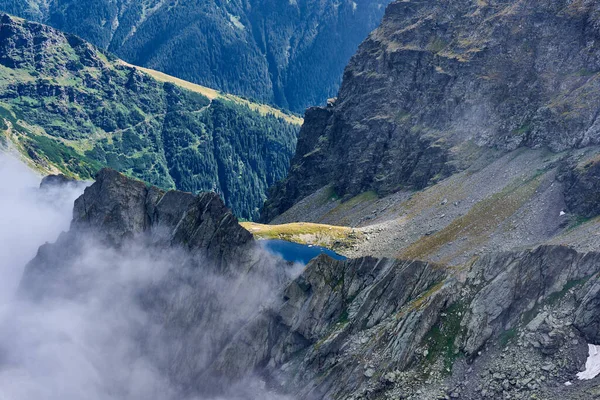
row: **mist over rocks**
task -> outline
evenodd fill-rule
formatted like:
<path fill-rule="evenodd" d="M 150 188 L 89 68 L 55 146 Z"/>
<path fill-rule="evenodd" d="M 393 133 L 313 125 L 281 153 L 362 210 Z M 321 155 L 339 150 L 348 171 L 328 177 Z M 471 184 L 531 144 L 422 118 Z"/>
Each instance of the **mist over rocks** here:
<path fill-rule="evenodd" d="M 112 170 L 106 169 L 99 172 L 94 183 L 76 200 L 70 229 L 59 236 L 56 242 L 43 244 L 23 272 L 17 296 L 2 303 L 0 312 L 0 395 L 17 400 L 38 397 L 68 399 L 139 399 L 151 397 L 165 399 L 209 399 L 215 397 L 228 399 L 281 398 L 267 393 L 262 382 L 249 372 L 238 381 L 230 381 L 217 389 L 211 381 L 202 381 L 197 378 L 237 329 L 263 306 L 276 300 L 275 294 L 283 284 L 297 273 L 297 267 L 263 252 L 215 193 L 205 193 L 197 196 L 180 192 L 165 192 L 124 176 Z M 69 186 L 43 185 L 63 190 Z"/>
<path fill-rule="evenodd" d="M 599 253 L 579 253 L 561 245 L 481 256 L 452 269 L 442 264 L 411 260 L 366 258 L 338 261 L 322 255 L 300 269 L 263 252 L 216 195 L 162 191 L 105 168 L 76 201 L 71 226 L 55 243 L 42 245 L 36 257 L 25 268 L 18 297 L 3 305 L 0 315 L 0 394 L 19 400 L 51 393 L 51 398 L 127 399 L 157 398 L 166 399 L 378 399 L 389 398 L 436 399 L 455 394 L 470 400 L 511 396 L 517 399 L 560 396 L 566 399 L 586 399 L 593 381 L 556 389 L 556 382 L 572 380 L 585 363 L 587 344 L 598 339 L 598 298 Z"/>

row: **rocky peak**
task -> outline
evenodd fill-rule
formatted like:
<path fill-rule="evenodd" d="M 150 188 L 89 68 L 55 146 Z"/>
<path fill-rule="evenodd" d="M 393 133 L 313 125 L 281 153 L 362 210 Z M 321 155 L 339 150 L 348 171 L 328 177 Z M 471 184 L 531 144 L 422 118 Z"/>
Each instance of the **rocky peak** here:
<path fill-rule="evenodd" d="M 231 262 L 243 253 L 240 248 L 253 243 L 252 235 L 237 223 L 237 219 L 225 205 L 216 193 L 204 192 L 198 195 L 176 191 L 165 191 L 125 176 L 111 169 L 105 168 L 98 173 L 94 184 L 87 188 L 82 196 L 75 201 L 72 230 L 91 230 L 116 246 L 128 238 L 148 233 L 155 242 L 165 245 L 179 245 L 195 251 L 203 251 L 212 259 L 227 259 L 223 263 Z"/>
<path fill-rule="evenodd" d="M 216 193 L 202 193 L 198 195 L 176 191 L 164 191 L 123 175 L 111 169 L 104 168 L 96 176 L 95 183 L 85 189 L 84 193 L 75 202 L 71 227 L 68 233 L 63 233 L 55 244 L 47 244 L 41 247 L 36 258 L 27 265 L 22 282 L 22 287 L 36 287 L 30 291 L 44 291 L 45 282 L 53 272 L 47 270 L 55 266 L 59 274 L 63 258 L 67 260 L 76 256 L 85 246 L 85 238 L 92 238 L 107 246 L 117 248 L 128 245 L 128 240 L 141 240 L 151 246 L 159 248 L 181 248 L 210 265 L 213 270 L 228 274 L 239 273 L 258 262 L 254 241 L 251 234 L 238 224 L 236 219 Z M 47 178 L 46 182 L 60 178 Z"/>

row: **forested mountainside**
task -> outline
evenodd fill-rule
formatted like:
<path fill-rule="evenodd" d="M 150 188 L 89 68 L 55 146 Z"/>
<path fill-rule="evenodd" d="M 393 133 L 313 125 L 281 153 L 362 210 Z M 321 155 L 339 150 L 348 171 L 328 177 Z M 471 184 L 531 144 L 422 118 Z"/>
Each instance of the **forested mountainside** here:
<path fill-rule="evenodd" d="M 152 0 L 117 1 L 103 0 L 0 0 L 0 9 L 9 13 L 48 24 L 64 31 L 75 34 L 102 48 L 109 50 L 130 63 L 156 69 L 189 81 L 270 103 L 299 112 L 311 105 L 323 104 L 327 98 L 336 95 L 344 67 L 359 44 L 379 22 L 389 0 L 300 0 L 296 1 L 260 0 L 182 0 L 178 1 Z"/>
<path fill-rule="evenodd" d="M 307 112 L 290 175 L 273 193 L 265 209 L 264 219 L 269 221 L 302 199 L 328 184 L 332 185 L 337 196 L 346 199 L 371 190 L 381 197 L 402 190 L 423 189 L 455 173 L 474 165 L 483 153 L 495 149 L 501 154 L 520 148 L 548 148 L 554 153 L 599 144 L 600 76 L 600 15 L 595 1 L 539 1 L 448 1 L 427 2 L 397 1 L 389 6 L 381 24 L 359 48 L 346 70 L 337 101 L 327 108 L 312 108 Z"/>
<path fill-rule="evenodd" d="M 66 35 L 48 26 L 21 20 L 2 13 L 0 20 L 0 118 L 3 141 L 12 143 L 41 170 L 57 171 L 84 179 L 91 178 L 103 166 L 108 166 L 164 188 L 173 188 L 193 192 L 208 190 L 218 192 L 239 217 L 255 218 L 265 198 L 267 188 L 285 176 L 294 148 L 301 119 L 272 108 L 176 80 L 164 75 L 130 66 L 73 35 Z"/>

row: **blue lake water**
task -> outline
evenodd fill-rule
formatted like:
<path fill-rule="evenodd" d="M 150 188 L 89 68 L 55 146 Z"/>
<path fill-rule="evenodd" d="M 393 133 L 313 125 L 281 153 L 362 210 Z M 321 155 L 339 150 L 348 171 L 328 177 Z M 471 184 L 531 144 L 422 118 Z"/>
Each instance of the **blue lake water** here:
<path fill-rule="evenodd" d="M 323 247 L 306 245 L 280 240 L 262 240 L 258 242 L 268 251 L 280 256 L 286 261 L 295 262 L 306 264 L 311 260 L 321 254 L 325 254 L 337 260 L 344 260 L 347 258 L 341 255 L 340 255 L 329 249 Z"/>

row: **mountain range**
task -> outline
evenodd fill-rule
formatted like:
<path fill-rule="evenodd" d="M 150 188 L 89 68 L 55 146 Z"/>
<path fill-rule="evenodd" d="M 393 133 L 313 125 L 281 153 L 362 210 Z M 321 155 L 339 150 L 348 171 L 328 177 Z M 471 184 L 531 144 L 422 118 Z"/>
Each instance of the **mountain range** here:
<path fill-rule="evenodd" d="M 75 203 L 70 228 L 53 243 L 43 244 L 24 270 L 17 295 L 27 306 L 1 326 L 23 326 L 25 358 L 12 352 L 13 335 L 0 342 L 0 352 L 17 369 L 32 359 L 59 369 L 27 368 L 56 376 L 72 369 L 72 353 L 86 360 L 79 383 L 89 397 L 190 399 L 201 398 L 301 400 L 600 399 L 600 234 L 600 9 L 595 1 L 548 0 L 424 1 L 395 0 L 388 5 L 380 25 L 363 41 L 345 69 L 338 96 L 324 106 L 309 108 L 282 173 L 287 176 L 271 186 L 258 223 L 240 223 L 218 195 L 230 192 L 189 194 L 148 184 L 103 167 Z M 102 64 L 97 80 L 81 76 L 73 87 L 107 87 L 105 99 L 124 98 L 123 90 L 135 91 L 122 110 L 157 104 L 176 108 L 177 129 L 161 137 L 181 142 L 198 112 L 203 131 L 214 125 L 200 116 L 220 105 L 292 130 L 294 116 L 237 98 L 213 99 L 152 78 L 162 75 L 124 64 L 73 36 L 4 15 L 1 36 L 14 38 L 0 61 L 11 78 L 37 82 L 37 69 L 61 83 L 63 68 L 85 71 L 91 61 Z M 78 130 L 49 125 L 14 96 L 3 114 L 8 139 L 16 123 L 23 130 L 13 142 L 28 159 L 36 132 L 26 121 L 38 121 L 55 144 L 76 142 Z M 281 239 L 329 246 L 348 258 L 337 260 L 321 254 L 306 265 L 295 265 L 265 251 L 259 239 Z M 65 169 L 75 160 L 78 167 L 107 164 L 98 154 L 138 156 L 115 147 L 119 137 L 81 153 L 86 159 L 56 157 Z M 44 51 L 16 52 L 25 42 L 47 49 L 37 32 L 53 32 L 51 42 L 70 43 L 54 63 L 40 56 Z M 72 323 L 53 335 L 56 324 L 37 315 L 58 315 Z M 217 153 L 248 137 L 234 134 L 213 147 Z M 88 107 L 67 99 L 68 117 Z M 42 186 L 67 186 L 64 178 L 48 178 Z M 83 66 L 70 67 L 73 54 L 94 54 L 94 58 L 77 56 Z M 216 161 L 219 174 L 238 171 Z M 0 368 L 0 383 L 15 377 Z M 24 74 L 17 65 L 38 62 Z M 237 114 L 226 114 L 221 122 L 237 121 Z M 229 22 L 246 26 L 243 17 Z M 159 93 L 145 103 L 145 93 Z M 31 32 L 13 37 L 5 32 Z M 168 3 L 176 11 L 180 2 Z"/>
<path fill-rule="evenodd" d="M 115 1 L 105 0 L 1 0 L 0 9 L 11 14 L 47 24 L 80 37 L 115 54 L 130 63 L 158 70 L 189 81 L 230 93 L 241 95 L 302 113 L 306 107 L 322 103 L 337 92 L 344 67 L 360 43 L 379 22 L 388 0 L 301 0 L 287 1 L 265 0 L 213 0 L 207 1 L 185 0 L 172 1 L 158 0 Z"/>

